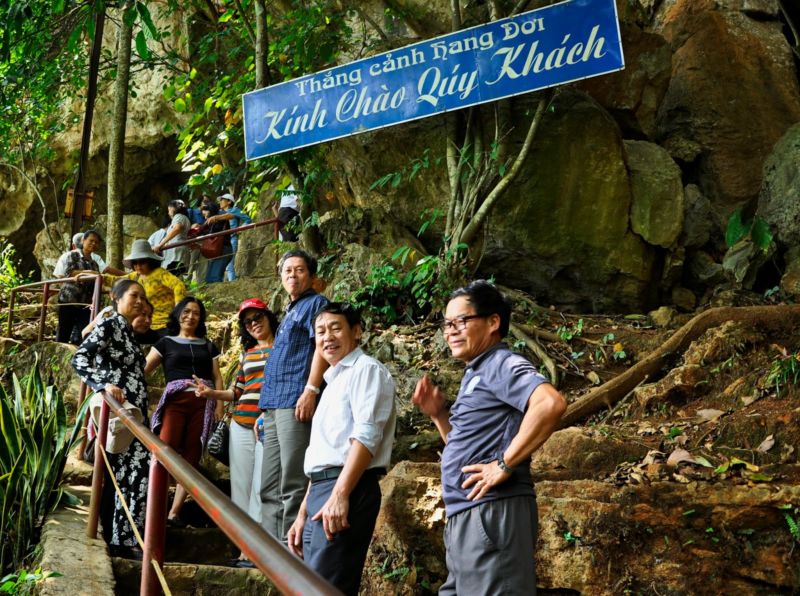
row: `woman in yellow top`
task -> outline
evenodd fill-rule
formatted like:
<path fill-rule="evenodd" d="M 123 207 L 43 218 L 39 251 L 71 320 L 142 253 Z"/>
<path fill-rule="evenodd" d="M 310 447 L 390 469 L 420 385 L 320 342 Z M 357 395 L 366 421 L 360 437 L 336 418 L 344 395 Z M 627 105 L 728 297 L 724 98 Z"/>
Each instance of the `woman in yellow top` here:
<path fill-rule="evenodd" d="M 152 330 L 157 331 L 165 328 L 171 311 L 186 295 L 186 288 L 184 282 L 174 275 L 161 267 L 162 257 L 156 254 L 145 239 L 138 239 L 133 242 L 130 254 L 123 259 L 123 264 L 134 270 L 122 277 L 136 281 L 144 287 L 147 298 L 153 305 Z M 104 276 L 105 283 L 110 285 L 118 277 L 110 276 Z"/>

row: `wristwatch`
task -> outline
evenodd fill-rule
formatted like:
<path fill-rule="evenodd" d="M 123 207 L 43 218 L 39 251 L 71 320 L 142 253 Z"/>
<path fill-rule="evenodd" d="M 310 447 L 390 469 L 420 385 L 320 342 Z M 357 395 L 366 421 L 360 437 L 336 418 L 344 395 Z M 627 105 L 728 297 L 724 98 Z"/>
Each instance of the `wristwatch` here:
<path fill-rule="evenodd" d="M 515 469 L 507 465 L 504 460 L 503 454 L 502 453 L 498 456 L 497 461 L 498 467 L 503 471 L 511 475 Z"/>

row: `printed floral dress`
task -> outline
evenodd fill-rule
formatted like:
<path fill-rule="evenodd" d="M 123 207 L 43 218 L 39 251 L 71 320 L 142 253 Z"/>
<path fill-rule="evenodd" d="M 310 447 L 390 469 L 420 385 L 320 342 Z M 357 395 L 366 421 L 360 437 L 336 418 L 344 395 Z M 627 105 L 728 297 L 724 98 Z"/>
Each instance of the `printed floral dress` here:
<path fill-rule="evenodd" d="M 147 411 L 148 401 L 144 370 L 145 359 L 140 347 L 135 341 L 132 329 L 124 317 L 115 312 L 111 317 L 101 320 L 81 344 L 72 360 L 72 364 L 82 380 L 95 391 L 102 391 L 107 383 L 116 385 L 124 391 L 126 400 L 141 408 L 146 426 L 148 420 Z M 127 504 L 140 532 L 144 526 L 150 455 L 148 450 L 135 438 L 126 451 L 118 454 L 107 453 L 116 481 L 126 498 Z M 116 494 L 110 528 L 102 528 L 109 544 L 120 546 L 137 546 L 135 537 L 119 498 Z"/>

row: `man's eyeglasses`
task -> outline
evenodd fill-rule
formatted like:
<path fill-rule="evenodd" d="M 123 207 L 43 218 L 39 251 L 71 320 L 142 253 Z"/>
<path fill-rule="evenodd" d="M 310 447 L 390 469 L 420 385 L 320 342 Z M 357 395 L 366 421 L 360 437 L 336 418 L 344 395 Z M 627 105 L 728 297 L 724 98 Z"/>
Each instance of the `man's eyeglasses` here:
<path fill-rule="evenodd" d="M 260 312 L 255 314 L 251 317 L 242 319 L 242 323 L 247 327 L 249 327 L 253 324 L 263 319 L 265 314 Z"/>
<path fill-rule="evenodd" d="M 457 317 L 451 320 L 445 319 L 441 324 L 441 329 L 444 334 L 446 334 L 457 331 L 463 331 L 466 327 L 467 321 L 478 318 L 484 318 L 488 315 L 475 314 L 473 315 L 466 315 Z"/>

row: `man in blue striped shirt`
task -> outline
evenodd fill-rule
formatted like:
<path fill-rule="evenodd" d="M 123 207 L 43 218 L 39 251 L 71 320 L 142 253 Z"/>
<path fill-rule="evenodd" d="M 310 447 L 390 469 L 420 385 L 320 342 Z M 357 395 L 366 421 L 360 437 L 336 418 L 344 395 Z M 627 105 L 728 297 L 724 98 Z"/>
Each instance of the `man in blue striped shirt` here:
<path fill-rule="evenodd" d="M 289 295 L 290 301 L 276 335 L 272 351 L 264 370 L 264 382 L 261 388 L 259 404 L 262 414 L 264 433 L 262 445 L 263 451 L 261 480 L 262 526 L 278 539 L 285 541 L 287 532 L 294 522 L 304 497 L 307 483 L 303 468 L 305 451 L 309 443 L 312 417 L 315 410 L 324 372 L 329 365 L 315 349 L 314 315 L 330 301 L 311 288 L 317 271 L 317 260 L 303 250 L 292 250 L 282 256 L 279 267 L 283 287 Z"/>

